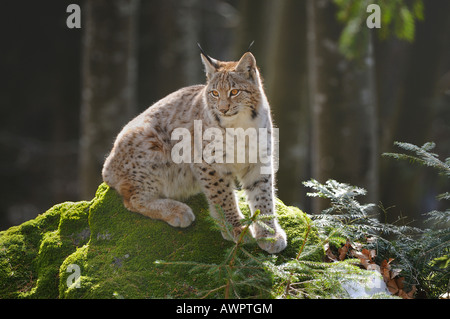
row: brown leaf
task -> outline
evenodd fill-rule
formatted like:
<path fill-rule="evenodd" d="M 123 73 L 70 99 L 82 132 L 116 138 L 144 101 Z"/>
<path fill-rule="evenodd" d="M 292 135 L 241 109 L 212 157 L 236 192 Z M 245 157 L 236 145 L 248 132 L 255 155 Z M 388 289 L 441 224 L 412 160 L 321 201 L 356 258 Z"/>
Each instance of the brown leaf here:
<path fill-rule="evenodd" d="M 398 277 L 400 278 L 396 278 L 395 280 L 399 289 L 403 289 L 404 287 L 403 283 L 404 281 L 404 277 Z"/>
<path fill-rule="evenodd" d="M 362 266 L 367 269 L 369 265 L 370 261 L 367 257 L 367 256 L 360 252 L 353 250 L 351 253 L 353 254 L 351 255 L 359 259 Z"/>
<path fill-rule="evenodd" d="M 344 260 L 348 252 L 350 245 L 350 243 L 347 239 L 347 243 L 345 245 L 338 249 L 339 256 L 339 260 Z"/>
<path fill-rule="evenodd" d="M 400 289 L 399 289 L 397 295 L 402 298 L 405 299 L 410 299 L 405 291 L 404 293 L 404 290 Z"/>
<path fill-rule="evenodd" d="M 391 268 L 388 261 L 385 259 L 381 262 L 381 263 L 380 267 L 382 268 L 386 268 L 388 270 L 392 269 Z"/>
<path fill-rule="evenodd" d="M 391 272 L 391 279 L 395 278 L 396 277 L 401 273 L 402 269 L 396 268 L 394 269 L 392 269 Z"/>
<path fill-rule="evenodd" d="M 393 279 L 391 279 L 387 282 L 386 283 L 387 287 L 391 293 L 395 295 L 396 294 L 398 293 L 399 289 L 397 285 L 395 280 Z"/>
<path fill-rule="evenodd" d="M 417 290 L 416 286 L 414 285 L 413 285 L 410 292 L 408 292 L 408 297 L 409 295 L 410 299 L 413 299 L 415 294 Z"/>
<path fill-rule="evenodd" d="M 369 261 L 371 260 L 370 255 L 370 253 L 368 249 L 363 249 L 361 252 L 362 254 L 366 256 L 366 257 Z"/>
<path fill-rule="evenodd" d="M 326 257 L 331 261 L 338 261 L 337 257 L 334 255 L 330 248 L 328 243 L 327 242 L 324 246 L 325 251 L 326 253 Z"/>
<path fill-rule="evenodd" d="M 380 268 L 380 272 L 382 275 L 384 281 L 386 282 L 390 280 L 391 280 L 391 278 L 390 271 L 386 268 Z"/>
<path fill-rule="evenodd" d="M 398 296 L 404 299 L 414 299 L 414 296 L 416 289 L 414 285 L 410 292 L 406 292 L 402 289 L 399 289 Z"/>
<path fill-rule="evenodd" d="M 414 299 L 414 296 L 417 290 L 417 289 L 415 285 L 414 284 L 409 292 L 407 292 L 405 291 L 403 281 L 404 283 L 404 277 L 398 277 L 400 278 L 392 279 L 390 280 L 395 282 L 398 288 L 398 296 L 399 296 L 404 299 Z"/>
<path fill-rule="evenodd" d="M 391 280 L 390 266 L 388 261 L 385 259 L 381 262 L 380 269 L 380 273 L 382 274 L 383 278 L 383 279 L 386 283 L 390 280 Z"/>

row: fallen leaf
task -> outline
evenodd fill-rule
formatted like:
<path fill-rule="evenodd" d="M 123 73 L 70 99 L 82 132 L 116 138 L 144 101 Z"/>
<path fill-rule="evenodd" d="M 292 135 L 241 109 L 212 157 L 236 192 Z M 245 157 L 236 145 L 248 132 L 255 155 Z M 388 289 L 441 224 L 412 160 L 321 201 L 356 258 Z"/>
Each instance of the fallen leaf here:
<path fill-rule="evenodd" d="M 388 261 L 385 259 L 381 262 L 380 269 L 380 273 L 382 274 L 383 278 L 384 281 L 387 282 L 391 279 L 392 279 L 391 277 L 390 268 L 391 268 Z"/>
<path fill-rule="evenodd" d="M 339 260 L 344 260 L 348 252 L 350 246 L 350 242 L 347 240 L 346 244 L 340 248 L 338 250 L 339 256 Z"/>
<path fill-rule="evenodd" d="M 396 294 L 398 293 L 399 289 L 395 280 L 393 279 L 391 279 L 386 282 L 386 285 L 390 292 L 395 295 Z"/>
<path fill-rule="evenodd" d="M 353 257 L 355 257 L 359 259 L 362 266 L 367 269 L 370 263 L 370 260 L 367 258 L 368 257 L 361 252 L 359 252 L 354 250 L 351 252 Z"/>
<path fill-rule="evenodd" d="M 408 297 L 409 295 L 410 299 L 413 299 L 415 294 L 417 290 L 416 286 L 414 285 L 413 285 L 411 290 L 412 291 L 408 292 Z"/>
<path fill-rule="evenodd" d="M 401 289 L 399 289 L 397 295 L 402 298 L 405 299 L 411 299 L 407 296 L 409 295 Z"/>
<path fill-rule="evenodd" d="M 382 276 L 384 281 L 386 282 L 390 280 L 391 278 L 392 280 L 390 272 L 387 268 L 381 268 L 380 266 L 380 272 Z"/>
<path fill-rule="evenodd" d="M 412 289 L 408 292 L 404 291 L 403 289 L 399 289 L 398 296 L 404 299 L 414 299 L 414 295 L 417 290 L 415 286 L 412 286 Z"/>
<path fill-rule="evenodd" d="M 362 254 L 366 256 L 366 257 L 369 261 L 371 260 L 370 253 L 368 249 L 363 249 L 361 252 Z"/>
<path fill-rule="evenodd" d="M 391 272 L 391 279 L 395 278 L 396 277 L 401 274 L 402 269 L 396 268 L 394 269 L 392 269 Z"/>
<path fill-rule="evenodd" d="M 328 243 L 327 242 L 324 246 L 324 247 L 326 254 L 327 258 L 331 261 L 338 261 L 337 257 L 334 255 L 330 248 Z"/>
<path fill-rule="evenodd" d="M 381 266 L 383 268 L 385 268 L 389 270 L 391 269 L 391 267 L 389 263 L 385 258 L 381 263 L 380 267 Z"/>
<path fill-rule="evenodd" d="M 400 277 L 393 280 L 397 281 L 396 282 L 399 289 L 403 289 L 404 287 L 403 283 L 404 281 L 404 277 Z"/>

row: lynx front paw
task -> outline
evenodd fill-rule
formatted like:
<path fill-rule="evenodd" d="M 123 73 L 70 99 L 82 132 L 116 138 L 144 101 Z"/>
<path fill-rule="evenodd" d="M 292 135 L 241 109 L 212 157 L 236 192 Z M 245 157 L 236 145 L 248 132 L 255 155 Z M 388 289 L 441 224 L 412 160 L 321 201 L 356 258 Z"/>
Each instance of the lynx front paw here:
<path fill-rule="evenodd" d="M 165 221 L 170 225 L 174 227 L 178 227 L 183 228 L 187 227 L 195 220 L 195 216 L 192 211 L 190 207 L 184 204 L 180 204 L 180 205 L 171 210 L 171 212 L 166 216 Z"/>
<path fill-rule="evenodd" d="M 266 251 L 271 254 L 279 253 L 280 252 L 286 248 L 287 244 L 286 236 L 285 232 L 281 229 L 279 229 L 273 236 L 271 235 L 267 237 L 262 237 L 258 239 L 258 244 L 260 248 Z"/>

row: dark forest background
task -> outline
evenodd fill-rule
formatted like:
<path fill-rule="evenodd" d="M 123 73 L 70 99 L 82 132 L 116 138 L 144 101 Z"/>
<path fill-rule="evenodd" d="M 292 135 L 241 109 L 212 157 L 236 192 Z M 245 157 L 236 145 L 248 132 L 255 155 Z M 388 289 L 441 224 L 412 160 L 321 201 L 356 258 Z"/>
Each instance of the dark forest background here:
<path fill-rule="evenodd" d="M 38 1 L 1 1 L 0 10 L 0 230 L 22 223 L 60 202 L 92 199 L 101 180 L 101 166 L 120 128 L 132 118 L 156 101 L 180 87 L 205 82 L 197 45 L 198 41 L 213 58 L 236 61 L 254 39 L 252 50 L 265 80 L 266 91 L 280 135 L 280 164 L 277 179 L 278 196 L 287 204 L 298 206 L 309 213 L 316 213 L 325 204 L 312 202 L 301 182 L 314 178 L 321 182 L 332 179 L 366 188 L 368 192 L 367 200 L 388 207 L 393 220 L 400 214 L 419 221 L 423 213 L 439 208 L 435 196 L 449 189 L 449 183 L 427 169 L 383 158 L 381 153 L 395 151 L 393 141 L 411 142 L 419 146 L 430 140 L 438 143 L 435 151 L 442 158 L 450 157 L 450 0 L 423 0 L 423 20 L 408 21 L 406 29 L 413 33 L 413 41 L 402 40 L 394 33 L 380 40 L 379 31 L 390 27 L 382 24 L 380 30 L 360 28 L 357 35 L 363 39 L 352 52 L 358 57 L 351 59 L 339 49 L 341 32 L 351 20 L 337 19 L 339 1 L 323 0 L 89 0 L 42 0 Z M 73 2 L 82 8 L 80 29 L 68 29 L 66 7 Z M 390 14 L 393 21 L 401 20 L 405 11 L 383 7 L 383 1 L 354 0 L 357 4 L 380 3 L 382 14 Z M 419 1 L 396 1 L 408 7 Z M 362 12 L 364 22 L 369 13 Z"/>

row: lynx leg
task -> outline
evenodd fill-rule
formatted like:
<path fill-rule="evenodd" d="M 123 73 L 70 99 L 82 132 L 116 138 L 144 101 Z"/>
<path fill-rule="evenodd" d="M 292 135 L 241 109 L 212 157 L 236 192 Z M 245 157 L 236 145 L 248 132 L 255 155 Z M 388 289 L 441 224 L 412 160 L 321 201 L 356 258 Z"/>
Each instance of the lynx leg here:
<path fill-rule="evenodd" d="M 187 227 L 195 220 L 195 216 L 189 206 L 176 200 L 156 198 L 155 194 L 141 190 L 137 187 L 133 187 L 130 183 L 123 183 L 119 189 L 119 192 L 123 197 L 125 207 L 131 211 L 136 212 L 151 218 L 162 220 L 174 227 L 179 227 L 183 228 Z"/>
<path fill-rule="evenodd" d="M 246 179 L 243 187 L 247 196 L 247 197 L 252 214 L 258 209 L 262 215 L 271 215 L 275 218 L 265 221 L 265 224 L 270 227 L 273 231 L 271 232 L 258 224 L 254 225 L 254 235 L 257 240 L 259 239 L 258 244 L 261 248 L 270 253 L 277 253 L 285 249 L 287 244 L 286 235 L 283 229 L 279 225 L 274 215 L 275 208 L 272 181 L 271 175 L 255 175 L 258 177 Z"/>
<path fill-rule="evenodd" d="M 237 241 L 243 229 L 240 220 L 244 218 L 237 205 L 237 199 L 233 187 L 233 180 L 231 175 L 223 174 L 215 169 L 210 165 L 199 165 L 197 166 L 193 166 L 194 173 L 198 178 L 209 203 L 211 216 L 218 219 L 220 215 L 216 207 L 220 207 L 226 220 L 233 228 L 231 236 L 226 232 L 222 231 L 222 235 L 226 240 Z"/>

